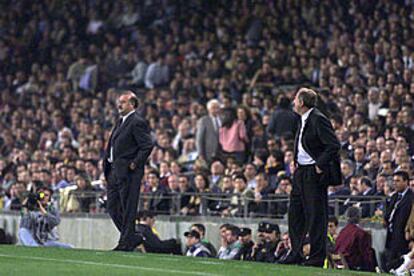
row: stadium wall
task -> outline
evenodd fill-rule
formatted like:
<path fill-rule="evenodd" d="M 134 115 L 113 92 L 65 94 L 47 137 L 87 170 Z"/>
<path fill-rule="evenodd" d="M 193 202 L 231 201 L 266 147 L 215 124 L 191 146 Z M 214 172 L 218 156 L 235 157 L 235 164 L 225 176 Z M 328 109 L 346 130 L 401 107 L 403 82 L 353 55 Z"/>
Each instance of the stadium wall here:
<path fill-rule="evenodd" d="M 75 248 L 91 249 L 108 250 L 112 248 L 117 244 L 118 232 L 107 214 L 65 214 L 61 216 L 61 223 L 59 227 L 60 240 L 66 243 L 71 243 Z M 160 235 L 163 239 L 180 237 L 184 243 L 183 233 L 194 223 L 203 223 L 207 229 L 207 238 L 218 248 L 220 243 L 219 227 L 223 222 L 232 223 L 241 227 L 250 227 L 256 236 L 257 224 L 264 219 L 256 219 L 228 218 L 224 219 L 217 217 L 189 217 L 157 216 L 156 228 Z M 386 231 L 379 223 L 366 223 L 361 225 L 366 229 L 371 231 L 372 235 L 373 246 L 378 255 L 383 250 L 385 243 Z M 16 238 L 20 219 L 20 214 L 13 212 L 3 212 L 0 212 L 0 228 L 4 229 Z M 277 220 L 282 232 L 287 231 L 287 220 Z M 345 222 L 340 222 L 341 229 Z"/>

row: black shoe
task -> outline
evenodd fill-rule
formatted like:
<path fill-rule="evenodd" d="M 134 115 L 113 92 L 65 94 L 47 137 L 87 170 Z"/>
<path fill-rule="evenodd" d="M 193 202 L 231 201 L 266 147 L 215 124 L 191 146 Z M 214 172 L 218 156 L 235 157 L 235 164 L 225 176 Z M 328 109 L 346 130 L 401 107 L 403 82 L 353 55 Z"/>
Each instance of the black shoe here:
<path fill-rule="evenodd" d="M 124 251 L 124 250 L 126 246 L 123 244 L 119 244 L 114 248 L 113 247 L 112 251 Z"/>
<path fill-rule="evenodd" d="M 144 241 L 144 237 L 139 233 L 135 233 L 129 244 L 122 246 L 121 246 L 116 250 L 114 251 L 118 251 L 131 252 L 135 251 L 136 247 L 140 245 Z"/>
<path fill-rule="evenodd" d="M 300 256 L 299 255 L 289 254 L 285 259 L 278 262 L 279 264 L 283 264 L 288 265 L 296 264 L 298 265 L 303 263 L 303 258 Z"/>
<path fill-rule="evenodd" d="M 318 267 L 323 267 L 324 265 L 324 260 L 314 260 L 310 259 L 303 262 L 304 267 L 305 266 Z"/>

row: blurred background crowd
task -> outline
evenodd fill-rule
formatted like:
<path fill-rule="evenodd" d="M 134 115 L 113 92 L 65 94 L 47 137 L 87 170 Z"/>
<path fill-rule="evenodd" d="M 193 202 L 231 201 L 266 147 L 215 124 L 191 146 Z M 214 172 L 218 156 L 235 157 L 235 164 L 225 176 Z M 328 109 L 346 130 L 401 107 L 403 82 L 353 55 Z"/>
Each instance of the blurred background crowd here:
<path fill-rule="evenodd" d="M 414 39 L 414 9 L 411 1 L 310 1 L 298 0 L 274 1 L 116 1 L 88 0 L 60 1 L 56 0 L 30 1 L 19 0 L 0 2 L 0 207 L 6 210 L 19 210 L 26 194 L 44 186 L 52 189 L 61 212 L 104 212 L 106 184 L 102 172 L 102 159 L 110 131 L 118 117 L 115 101 L 119 94 L 129 88 L 141 98 L 139 112 L 149 121 L 156 146 L 148 162 L 142 188 L 141 207 L 162 214 L 241 216 L 282 216 L 286 213 L 294 166 L 293 162 L 294 140 L 299 117 L 291 110 L 291 102 L 298 86 L 315 87 L 319 94 L 319 108 L 330 118 L 341 144 L 341 166 L 345 185 L 329 188 L 329 197 L 340 199 L 330 207 L 331 213 L 342 215 L 347 206 L 369 203 L 362 211 L 362 217 L 381 217 L 394 190 L 392 176 L 395 171 L 406 171 L 410 177 L 409 184 L 413 188 L 414 105 Z"/>

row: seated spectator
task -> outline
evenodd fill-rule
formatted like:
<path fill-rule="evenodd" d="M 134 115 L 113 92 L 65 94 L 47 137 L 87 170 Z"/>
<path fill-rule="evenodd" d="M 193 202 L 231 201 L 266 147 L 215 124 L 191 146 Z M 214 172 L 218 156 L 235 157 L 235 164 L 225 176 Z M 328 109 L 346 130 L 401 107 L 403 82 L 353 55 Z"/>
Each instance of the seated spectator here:
<path fill-rule="evenodd" d="M 219 215 L 221 214 L 223 210 L 230 208 L 230 200 L 231 196 L 233 193 L 234 189 L 232 180 L 231 176 L 227 175 L 223 175 L 221 180 L 220 195 L 218 199 L 214 200 L 211 201 L 210 210 L 212 215 Z"/>
<path fill-rule="evenodd" d="M 203 214 L 203 210 L 207 210 L 208 208 L 208 204 L 209 204 L 206 200 L 203 205 L 203 201 L 202 196 L 210 192 L 208 179 L 204 174 L 198 173 L 200 174 L 196 174 L 194 179 L 195 181 L 195 185 L 196 189 L 195 191 L 195 195 L 191 196 L 189 203 L 187 206 L 181 209 L 182 214 L 187 215 L 198 215 Z"/>
<path fill-rule="evenodd" d="M 213 244 L 208 241 L 205 236 L 206 232 L 205 226 L 202 224 L 193 224 L 190 229 L 192 231 L 197 231 L 200 235 L 200 242 L 207 248 L 210 253 L 210 257 L 211 256 L 215 257 L 217 254 L 217 252 Z"/>
<path fill-rule="evenodd" d="M 367 177 L 361 177 L 358 182 L 358 188 L 360 197 L 361 196 L 367 196 L 367 197 L 371 196 L 375 194 L 375 190 L 372 188 L 372 184 L 371 180 Z M 361 207 L 362 213 L 361 211 L 362 218 L 371 217 L 375 208 L 370 204 L 365 202 L 371 200 L 369 199 L 365 200 L 363 199 L 359 202 L 357 207 Z"/>
<path fill-rule="evenodd" d="M 233 181 L 234 191 L 232 196 L 230 200 L 230 207 L 222 211 L 222 216 L 243 216 L 246 207 L 249 214 L 254 198 L 254 194 L 252 190 L 247 187 L 247 181 L 243 174 L 237 174 L 233 176 Z"/>
<path fill-rule="evenodd" d="M 166 187 L 159 184 L 159 178 L 158 174 L 154 169 L 147 174 L 147 180 L 150 187 L 150 191 L 148 193 L 149 200 L 148 201 L 148 210 L 152 211 L 155 213 L 168 213 L 170 209 L 168 198 L 167 199 L 168 192 Z"/>
<path fill-rule="evenodd" d="M 264 222 L 263 225 L 258 227 L 263 229 L 263 234 L 264 238 L 262 242 L 257 244 L 253 252 L 253 260 L 259 262 L 265 262 L 274 263 L 275 261 L 276 248 L 277 248 L 280 241 L 280 230 L 278 225 L 266 222 Z"/>
<path fill-rule="evenodd" d="M 244 166 L 244 173 L 243 173 L 247 181 L 247 186 L 252 190 L 254 190 L 257 184 L 255 177 L 257 173 L 257 170 L 254 164 L 250 163 L 249 163 Z"/>
<path fill-rule="evenodd" d="M 60 206 L 66 212 L 80 212 L 89 213 L 90 209 L 94 207 L 96 203 L 96 196 L 94 189 L 85 175 L 77 175 L 74 180 L 75 184 L 76 184 L 76 188 L 69 190 L 68 196 L 68 200 L 66 206 Z"/>
<path fill-rule="evenodd" d="M 265 175 L 263 173 L 259 173 L 255 178 L 257 183 L 255 189 L 254 188 L 255 195 L 254 199 L 255 203 L 255 213 L 260 216 L 268 215 L 273 213 L 272 205 L 270 202 L 266 202 L 266 200 L 271 200 L 270 196 L 273 192 L 274 194 L 274 190 L 271 186 L 270 187 Z"/>
<path fill-rule="evenodd" d="M 278 245 L 275 252 L 275 262 L 277 263 L 281 262 L 282 264 L 290 254 L 292 249 L 291 243 L 288 232 L 286 232 L 282 234 L 282 239 L 280 243 Z"/>
<path fill-rule="evenodd" d="M 250 228 L 240 228 L 239 239 L 239 240 L 241 244 L 241 248 L 239 252 L 235 258 L 236 260 L 251 261 L 252 259 L 252 255 L 254 244 L 253 240 L 252 239 L 252 232 Z"/>
<path fill-rule="evenodd" d="M 329 216 L 328 219 L 328 225 L 327 240 L 326 244 L 327 250 L 326 249 L 327 255 L 327 257 L 325 261 L 324 268 L 328 268 L 330 264 L 329 263 L 331 254 L 333 254 L 335 250 L 337 236 L 338 236 L 337 230 L 338 224 L 338 219 L 334 216 Z"/>
<path fill-rule="evenodd" d="M 358 225 L 361 217 L 360 210 L 356 207 L 349 207 L 346 213 L 348 220 L 347 224 L 340 232 L 336 241 L 335 254 L 341 254 L 344 258 L 348 266 L 351 270 L 374 271 L 375 265 L 373 261 L 375 257 L 373 253 L 370 234 L 363 229 Z"/>
<path fill-rule="evenodd" d="M 289 196 L 292 189 L 292 182 L 291 178 L 286 176 L 282 176 L 279 181 L 279 184 L 277 188 L 274 193 L 276 196 L 281 197 L 279 196 L 287 197 Z M 278 202 L 274 203 L 274 207 L 271 209 L 274 210 L 277 215 L 282 216 L 286 214 L 288 210 L 288 202 L 283 200 L 283 198 L 279 198 Z"/>
<path fill-rule="evenodd" d="M 217 255 L 219 259 L 230 260 L 231 260 L 235 259 L 241 248 L 241 244 L 239 240 L 238 239 L 239 234 L 239 230 L 240 229 L 235 226 L 231 226 L 226 228 L 224 235 L 225 243 L 225 245 L 220 248 Z"/>
<path fill-rule="evenodd" d="M 18 182 L 13 184 L 12 184 L 9 191 L 4 200 L 4 207 L 2 207 L 6 210 L 14 210 L 16 211 L 21 210 L 25 192 L 26 192 L 26 188 L 24 184 L 25 183 Z"/>
<path fill-rule="evenodd" d="M 59 212 L 53 205 L 51 201 L 52 190 L 45 188 L 40 188 L 37 192 L 37 194 L 30 194 L 23 202 L 23 206 L 22 215 L 19 228 L 18 235 L 21 244 L 24 246 L 39 247 L 37 246 L 53 247 L 70 248 L 73 246 L 58 241 L 57 231 L 57 227 L 60 223 L 60 217 Z"/>
<path fill-rule="evenodd" d="M 156 253 L 173 254 L 180 255 L 182 254 L 180 245 L 179 240 L 174 239 L 162 240 L 159 237 L 154 227 L 155 221 L 155 214 L 150 211 L 142 211 L 138 213 L 137 218 L 138 223 L 136 226 L 136 232 L 141 235 L 142 241 L 136 244 L 138 245 L 142 243 L 145 252 L 150 253 Z"/>
<path fill-rule="evenodd" d="M 178 180 L 180 199 L 180 213 L 183 213 L 183 210 L 187 210 L 189 207 L 190 202 L 191 198 L 191 193 L 194 193 L 194 189 L 190 186 L 188 177 L 186 175 L 182 174 L 178 176 Z"/>
<path fill-rule="evenodd" d="M 183 233 L 186 238 L 186 245 L 188 248 L 187 253 L 186 251 L 186 256 L 199 257 L 211 257 L 211 253 L 208 249 L 208 248 L 204 246 L 201 242 L 200 238 L 200 234 L 196 230 L 192 230 L 188 232 Z"/>

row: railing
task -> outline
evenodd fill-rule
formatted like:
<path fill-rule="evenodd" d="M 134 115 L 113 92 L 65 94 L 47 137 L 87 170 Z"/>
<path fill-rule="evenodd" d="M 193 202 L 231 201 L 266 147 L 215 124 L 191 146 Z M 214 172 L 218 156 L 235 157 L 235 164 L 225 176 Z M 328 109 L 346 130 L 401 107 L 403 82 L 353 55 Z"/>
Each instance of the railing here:
<path fill-rule="evenodd" d="M 148 193 L 141 193 L 139 204 L 139 210 L 151 210 L 158 214 L 181 216 L 211 216 L 234 217 L 256 217 L 285 218 L 288 210 L 289 200 L 288 195 L 272 194 L 268 195 L 259 200 L 255 200 L 254 196 L 250 196 L 233 193 L 164 193 L 157 194 Z M 106 196 L 105 192 L 83 192 L 71 191 L 66 194 L 60 193 L 55 200 L 59 205 L 61 212 L 80 212 L 101 213 L 106 211 Z M 363 217 L 372 217 L 377 209 L 384 211 L 386 204 L 386 198 L 381 196 L 329 196 L 328 201 L 329 215 L 343 216 L 347 208 L 353 205 L 360 205 Z"/>

